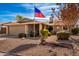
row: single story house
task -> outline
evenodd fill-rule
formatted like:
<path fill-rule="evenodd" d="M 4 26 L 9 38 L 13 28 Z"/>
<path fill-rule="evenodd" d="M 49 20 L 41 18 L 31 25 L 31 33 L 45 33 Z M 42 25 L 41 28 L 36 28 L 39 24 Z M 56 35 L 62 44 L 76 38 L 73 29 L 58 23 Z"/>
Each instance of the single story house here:
<path fill-rule="evenodd" d="M 10 35 L 17 36 L 21 33 L 24 33 L 28 36 L 36 34 L 34 35 L 40 35 L 40 31 L 45 28 L 46 28 L 50 31 L 55 31 L 55 32 L 65 29 L 69 29 L 67 28 L 66 28 L 65 23 L 62 22 L 62 20 L 58 20 L 51 22 L 53 23 L 48 23 L 47 25 L 47 23 L 35 21 L 31 19 L 26 18 L 24 21 L 20 22 L 12 22 L 0 24 L 3 28 L 2 29 L 1 33 L 2 32 L 6 34 L 6 35 Z M 72 24 L 71 27 L 73 27 Z M 68 25 L 68 24 L 67 23 L 67 25 Z M 5 27 L 3 27 L 3 26 L 4 26 Z"/>
<path fill-rule="evenodd" d="M 18 36 L 20 33 L 24 33 L 28 35 L 29 37 L 31 34 L 34 35 L 34 33 L 39 35 L 41 30 L 45 28 L 46 27 L 45 23 L 41 22 L 39 22 L 32 20 L 27 20 L 29 21 L 19 22 L 14 22 L 4 23 L 0 26 L 5 26 L 6 32 L 5 34 L 8 35 Z"/>

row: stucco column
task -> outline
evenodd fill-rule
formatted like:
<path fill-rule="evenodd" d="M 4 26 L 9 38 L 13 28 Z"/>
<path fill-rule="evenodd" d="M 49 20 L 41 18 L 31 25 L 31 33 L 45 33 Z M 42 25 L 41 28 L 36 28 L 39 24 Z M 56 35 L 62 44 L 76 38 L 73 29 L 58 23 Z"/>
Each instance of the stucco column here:
<path fill-rule="evenodd" d="M 62 25 L 62 29 L 63 31 L 63 27 Z"/>
<path fill-rule="evenodd" d="M 9 35 L 9 26 L 7 26 L 6 29 L 6 35 Z"/>
<path fill-rule="evenodd" d="M 28 32 L 28 27 L 27 29 L 28 25 L 25 25 L 25 33 L 27 36 Z"/>
<path fill-rule="evenodd" d="M 40 36 L 40 32 L 42 29 L 42 24 L 39 24 L 39 34 Z"/>

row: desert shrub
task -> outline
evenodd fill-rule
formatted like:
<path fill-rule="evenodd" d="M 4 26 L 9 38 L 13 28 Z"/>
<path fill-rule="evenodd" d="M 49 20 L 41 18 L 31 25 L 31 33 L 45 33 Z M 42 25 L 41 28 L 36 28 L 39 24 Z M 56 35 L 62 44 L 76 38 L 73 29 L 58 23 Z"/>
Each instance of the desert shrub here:
<path fill-rule="evenodd" d="M 68 40 L 70 36 L 70 33 L 65 31 L 59 31 L 61 32 L 57 32 L 57 38 L 61 40 Z"/>
<path fill-rule="evenodd" d="M 71 30 L 71 32 L 73 35 L 77 35 L 79 32 L 79 28 L 75 28 Z"/>
<path fill-rule="evenodd" d="M 49 35 L 49 31 L 47 29 L 43 29 L 42 31 L 41 29 L 41 43 L 39 44 L 45 44 L 45 40 L 48 36 Z"/>
<path fill-rule="evenodd" d="M 48 37 L 49 33 L 50 32 L 46 29 L 42 30 L 41 31 L 41 36 L 46 37 Z"/>
<path fill-rule="evenodd" d="M 26 37 L 26 34 L 25 33 L 21 33 L 17 36 L 20 38 Z"/>
<path fill-rule="evenodd" d="M 47 37 L 52 35 L 53 34 L 46 29 L 45 29 L 41 31 L 41 35 Z"/>

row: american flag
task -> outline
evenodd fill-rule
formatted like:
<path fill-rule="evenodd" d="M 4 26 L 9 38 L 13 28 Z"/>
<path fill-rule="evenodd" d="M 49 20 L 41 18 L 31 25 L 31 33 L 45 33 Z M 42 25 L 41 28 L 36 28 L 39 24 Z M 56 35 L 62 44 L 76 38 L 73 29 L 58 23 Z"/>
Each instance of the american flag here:
<path fill-rule="evenodd" d="M 35 17 L 44 18 L 45 18 L 45 17 L 41 11 L 35 7 Z"/>

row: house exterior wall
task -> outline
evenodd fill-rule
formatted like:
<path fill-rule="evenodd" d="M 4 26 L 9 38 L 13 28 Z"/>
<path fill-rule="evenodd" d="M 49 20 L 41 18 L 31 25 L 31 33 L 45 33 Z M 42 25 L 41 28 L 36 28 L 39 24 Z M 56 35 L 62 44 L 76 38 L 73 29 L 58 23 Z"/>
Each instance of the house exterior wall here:
<path fill-rule="evenodd" d="M 6 27 L 6 35 L 17 36 L 19 35 L 17 34 L 24 33 L 28 36 L 33 33 L 30 32 L 33 31 L 34 31 L 34 24 L 23 24 L 21 25 L 5 25 Z M 45 25 L 41 24 L 40 25 L 39 23 L 35 25 L 35 32 L 39 34 L 40 34 L 40 30 L 44 29 Z"/>
<path fill-rule="evenodd" d="M 55 32 L 63 30 L 63 26 L 53 26 L 53 31 L 57 31 Z"/>
<path fill-rule="evenodd" d="M 25 32 L 25 28 L 27 28 L 27 25 L 26 27 L 23 25 L 18 26 L 20 25 L 16 26 L 9 26 L 9 35 L 18 35 L 20 33 L 27 33 L 28 31 Z"/>

